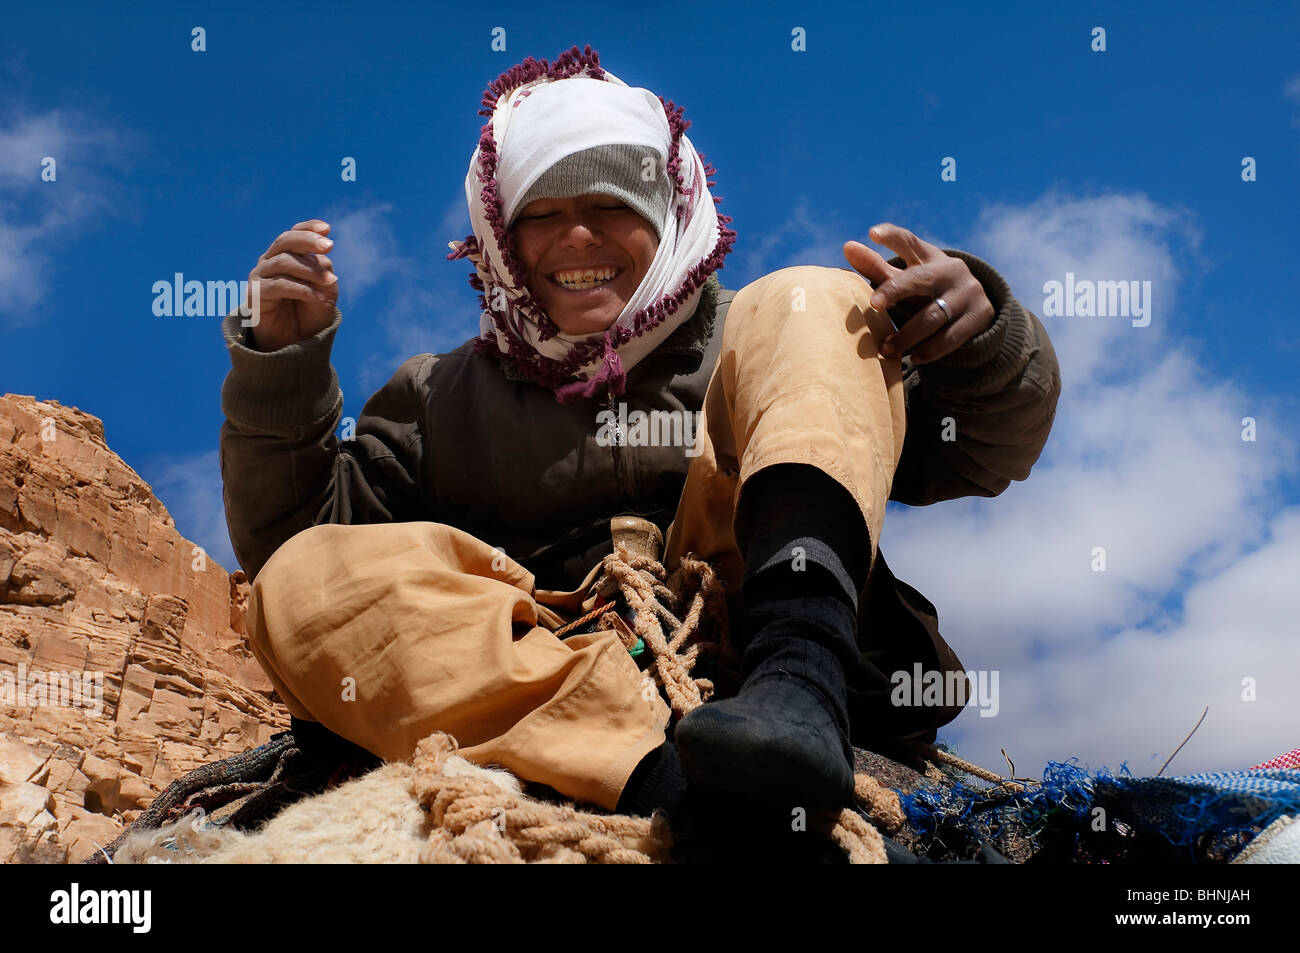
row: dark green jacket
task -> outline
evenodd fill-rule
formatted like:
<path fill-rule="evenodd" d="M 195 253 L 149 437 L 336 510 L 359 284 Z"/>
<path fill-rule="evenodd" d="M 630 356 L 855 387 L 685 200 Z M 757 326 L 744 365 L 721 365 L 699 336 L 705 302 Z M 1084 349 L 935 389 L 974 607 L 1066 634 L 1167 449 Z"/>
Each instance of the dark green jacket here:
<path fill-rule="evenodd" d="M 641 512 L 666 528 L 673 518 L 689 461 L 680 447 L 603 447 L 596 442 L 598 401 L 563 407 L 539 386 L 512 378 L 496 360 L 473 353 L 470 342 L 447 354 L 412 356 L 365 405 L 350 441 L 336 439 L 344 401 L 329 354 L 342 317 L 336 310 L 334 322 L 312 338 L 268 354 L 246 348 L 237 311 L 222 323 L 233 366 L 223 386 L 220 455 L 228 527 L 236 556 L 251 580 L 279 545 L 301 530 L 321 522 L 348 523 L 426 520 L 452 524 L 499 548 L 535 573 L 540 588 L 570 588 L 578 584 L 594 560 L 609 551 L 608 518 L 621 512 Z M 903 359 L 908 427 L 890 499 L 915 506 L 962 496 L 996 496 L 1014 480 L 1025 480 L 1046 442 L 1061 385 L 1055 353 L 1041 322 L 1014 299 L 1001 276 L 978 257 L 947 250 L 966 261 L 998 312 L 994 325 L 942 360 L 918 367 Z M 721 342 L 721 332 L 734 291 L 723 289 L 713 276 L 693 316 L 628 373 L 628 410 L 700 410 Z M 940 440 L 945 416 L 955 417 L 955 442 Z M 896 325 L 911 316 L 893 309 Z"/>

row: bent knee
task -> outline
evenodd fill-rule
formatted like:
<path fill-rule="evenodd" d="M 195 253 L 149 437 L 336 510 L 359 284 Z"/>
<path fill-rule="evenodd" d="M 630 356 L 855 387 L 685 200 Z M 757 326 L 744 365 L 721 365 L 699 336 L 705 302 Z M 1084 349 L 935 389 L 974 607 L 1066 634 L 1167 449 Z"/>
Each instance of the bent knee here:
<path fill-rule="evenodd" d="M 732 306 L 743 305 L 742 298 L 792 312 L 811 310 L 814 304 L 823 307 L 835 303 L 850 307 L 866 308 L 872 291 L 870 284 L 858 273 L 850 269 L 813 265 L 801 265 L 778 269 L 744 287 L 737 294 Z"/>
<path fill-rule="evenodd" d="M 731 313 L 744 318 L 734 323 L 729 317 L 724 333 L 733 335 L 730 341 L 740 344 L 736 334 L 764 338 L 783 331 L 787 339 L 791 328 L 799 337 L 846 334 L 857 337 L 864 329 L 878 341 L 893 331 L 893 326 L 887 315 L 872 309 L 869 302 L 873 291 L 871 284 L 856 271 L 824 266 L 802 265 L 779 269 L 747 285 L 738 292 L 731 306 Z"/>

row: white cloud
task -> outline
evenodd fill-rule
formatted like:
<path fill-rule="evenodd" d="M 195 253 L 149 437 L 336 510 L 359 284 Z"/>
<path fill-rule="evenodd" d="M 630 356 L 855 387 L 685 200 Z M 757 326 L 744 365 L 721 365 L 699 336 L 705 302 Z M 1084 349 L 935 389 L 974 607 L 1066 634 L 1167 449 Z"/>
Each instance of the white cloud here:
<path fill-rule="evenodd" d="M 1005 745 L 1022 773 L 1038 774 L 1046 761 L 1078 756 L 1096 767 L 1128 760 L 1135 773 L 1154 773 L 1209 704 L 1211 716 L 1171 768 L 1174 773 L 1243 767 L 1295 746 L 1300 698 L 1271 679 L 1299 663 L 1300 588 L 1286 581 L 1300 575 L 1300 511 L 1284 509 L 1278 483 L 1299 471 L 1294 398 L 1261 394 L 1194 358 L 1196 303 L 1180 304 L 1179 285 L 1199 265 L 1196 217 L 1135 194 L 1072 199 L 1052 193 L 1026 207 L 996 206 L 985 211 L 964 247 L 997 267 L 1022 303 L 1042 318 L 1042 282 L 1073 270 L 1078 278 L 1153 280 L 1156 306 L 1150 327 L 1137 328 L 1124 318 L 1043 317 L 1060 361 L 1063 389 L 1049 445 L 1030 478 L 994 500 L 975 498 L 920 508 L 891 508 L 881 542 L 893 570 L 936 602 L 942 630 L 968 668 L 1000 671 L 1001 712 L 991 719 L 970 710 L 940 735 L 957 742 L 965 756 L 1000 771 Z M 1259 702 L 1242 703 L 1240 681 L 1248 675 L 1260 679 Z M 1241 440 L 1241 418 L 1257 418 L 1257 441 Z M 1092 572 L 1092 550 L 1105 546 L 1107 571 Z"/>
<path fill-rule="evenodd" d="M 986 208 L 971 233 L 979 245 L 968 249 L 984 258 L 979 248 L 989 248 L 994 262 L 1026 307 L 1043 317 L 1046 281 L 1065 282 L 1070 272 L 1078 279 L 1152 282 L 1151 325 L 1138 328 L 1126 317 L 1051 318 L 1049 327 L 1058 356 L 1069 354 L 1070 381 L 1076 386 L 1104 377 L 1117 379 L 1143 367 L 1169 346 L 1168 334 L 1195 332 L 1196 310 L 1180 306 L 1178 291 L 1181 277 L 1208 266 L 1199 249 L 1202 233 L 1191 210 L 1165 207 L 1143 195 L 1114 194 L 1078 199 L 1052 192 L 1026 207 L 996 205 Z"/>
<path fill-rule="evenodd" d="M 37 320 L 37 306 L 55 284 L 49 269 L 67 235 L 81 232 L 89 221 L 111 209 L 112 179 L 101 171 L 104 166 L 121 166 L 131 138 L 79 113 L 56 110 L 42 114 L 19 115 L 0 127 L 0 285 L 6 292 L 0 302 L 0 312 L 12 326 Z M 56 181 L 42 181 L 43 160 L 47 157 L 55 159 Z"/>
<path fill-rule="evenodd" d="M 1300 616 L 1300 598 L 1294 585 L 1300 565 L 1300 508 L 1292 507 L 1275 516 L 1265 544 L 1189 589 L 1183 619 L 1169 626 L 1126 627 L 1105 640 L 1091 634 L 1062 645 L 1043 661 L 1033 662 L 1025 652 L 1009 654 L 1001 667 L 999 716 L 982 720 L 973 710 L 960 718 L 963 753 L 993 768 L 1002 766 L 998 747 L 1007 747 L 1021 772 L 1037 776 L 1045 762 L 1076 755 L 1094 768 L 1127 762 L 1135 774 L 1155 774 L 1208 706 L 1207 718 L 1165 774 L 1243 769 L 1296 747 L 1297 703 L 1293 679 L 1300 657 L 1295 620 Z M 1253 679 L 1255 700 L 1242 698 L 1245 679 Z"/>

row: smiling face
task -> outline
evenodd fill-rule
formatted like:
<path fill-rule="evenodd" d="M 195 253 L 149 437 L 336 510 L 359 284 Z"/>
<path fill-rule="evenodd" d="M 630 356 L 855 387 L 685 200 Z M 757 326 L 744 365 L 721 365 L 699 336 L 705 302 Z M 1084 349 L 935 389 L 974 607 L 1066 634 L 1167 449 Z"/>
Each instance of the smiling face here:
<path fill-rule="evenodd" d="M 651 223 L 617 197 L 603 194 L 590 194 L 566 199 L 537 199 L 521 210 L 511 227 L 518 259 L 522 262 L 530 291 L 540 301 L 549 317 L 564 332 L 577 335 L 604 331 L 616 322 L 648 271 L 658 247 L 657 233 Z"/>

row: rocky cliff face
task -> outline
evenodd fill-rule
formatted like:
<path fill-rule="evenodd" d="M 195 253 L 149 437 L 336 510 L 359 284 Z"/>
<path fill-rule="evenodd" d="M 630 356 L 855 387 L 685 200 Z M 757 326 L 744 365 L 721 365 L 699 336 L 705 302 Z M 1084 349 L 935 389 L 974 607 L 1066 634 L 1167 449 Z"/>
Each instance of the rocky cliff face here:
<path fill-rule="evenodd" d="M 168 783 L 202 764 L 254 747 L 288 726 L 288 716 L 243 640 L 243 624 L 248 585 L 242 570 L 230 575 L 181 534 L 148 485 L 106 445 L 102 421 L 77 409 L 9 393 L 0 399 L 0 861 L 78 861 L 113 839 Z"/>

